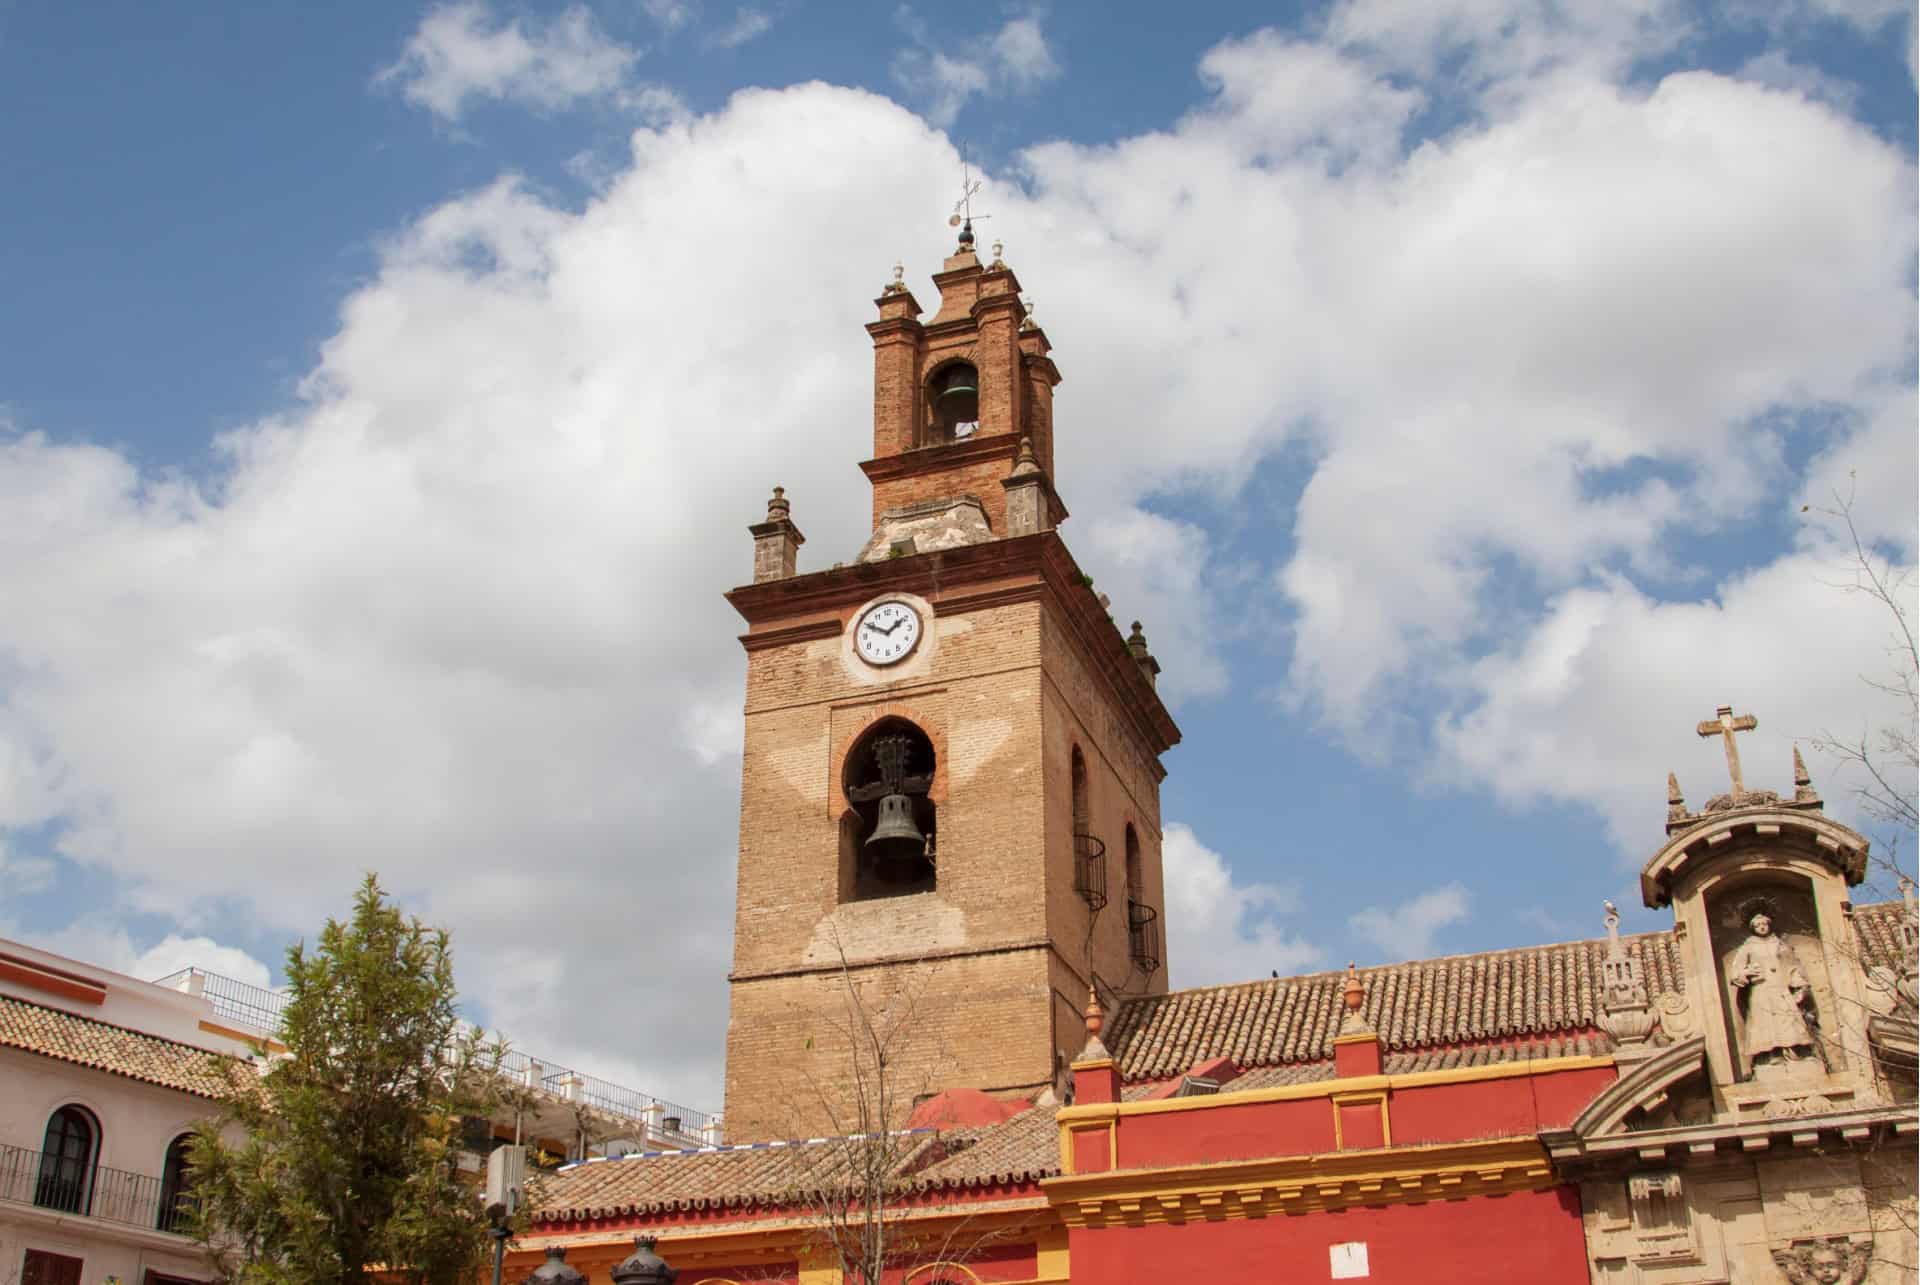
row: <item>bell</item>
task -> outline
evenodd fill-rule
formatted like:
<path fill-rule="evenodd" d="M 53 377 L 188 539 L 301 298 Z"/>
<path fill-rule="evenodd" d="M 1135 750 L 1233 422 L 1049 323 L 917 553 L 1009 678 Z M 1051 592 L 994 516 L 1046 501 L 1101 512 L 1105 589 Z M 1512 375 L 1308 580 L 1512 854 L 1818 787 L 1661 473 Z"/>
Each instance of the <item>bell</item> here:
<path fill-rule="evenodd" d="M 896 793 L 883 796 L 879 801 L 877 823 L 864 845 L 873 858 L 875 873 L 883 879 L 905 882 L 919 877 L 924 873 L 926 840 L 913 819 L 911 800 L 906 794 Z"/>
<path fill-rule="evenodd" d="M 935 407 L 943 423 L 950 425 L 975 421 L 978 417 L 978 377 L 974 368 L 964 362 L 949 367 L 939 374 L 935 395 Z"/>

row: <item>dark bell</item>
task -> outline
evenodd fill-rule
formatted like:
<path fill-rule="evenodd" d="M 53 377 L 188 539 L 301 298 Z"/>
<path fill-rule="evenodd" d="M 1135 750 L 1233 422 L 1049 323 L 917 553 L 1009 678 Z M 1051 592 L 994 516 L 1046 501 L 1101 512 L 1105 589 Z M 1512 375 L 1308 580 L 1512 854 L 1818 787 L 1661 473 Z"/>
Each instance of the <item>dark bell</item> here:
<path fill-rule="evenodd" d="M 634 1252 L 611 1270 L 611 1277 L 615 1285 L 672 1285 L 680 1274 L 654 1252 L 655 1238 L 648 1236 L 636 1237 Z"/>
<path fill-rule="evenodd" d="M 534 1270 L 527 1279 L 527 1285 L 586 1285 L 587 1279 L 583 1273 L 567 1265 L 564 1261 L 566 1250 L 556 1246 L 547 1249 L 547 1261 Z"/>
<path fill-rule="evenodd" d="M 906 794 L 896 793 L 883 796 L 879 802 L 876 826 L 864 845 L 874 862 L 875 873 L 884 878 L 910 879 L 916 877 L 924 861 L 926 841 L 913 819 L 911 799 Z"/>
<path fill-rule="evenodd" d="M 957 363 L 942 371 L 937 378 L 934 399 L 937 410 L 943 421 L 949 424 L 975 421 L 978 416 L 978 378 L 974 367 L 963 363 Z"/>

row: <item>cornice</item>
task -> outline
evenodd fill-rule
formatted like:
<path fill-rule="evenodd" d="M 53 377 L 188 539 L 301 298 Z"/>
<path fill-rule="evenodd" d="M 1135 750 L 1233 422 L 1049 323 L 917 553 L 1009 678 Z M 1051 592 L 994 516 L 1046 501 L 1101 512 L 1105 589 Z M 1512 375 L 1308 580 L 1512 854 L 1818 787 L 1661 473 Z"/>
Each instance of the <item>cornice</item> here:
<path fill-rule="evenodd" d="M 1013 459 L 1018 453 L 1020 437 L 1012 433 L 996 433 L 923 446 L 896 454 L 880 456 L 861 462 L 860 468 L 872 482 L 888 481 L 966 467 L 973 464 L 1002 458 Z"/>
<path fill-rule="evenodd" d="M 1673 835 L 1641 869 L 1642 900 L 1650 908 L 1660 909 L 1671 903 L 1674 887 L 1693 872 L 1758 840 L 1793 841 L 1794 847 L 1825 862 L 1841 874 L 1849 885 L 1856 885 L 1866 877 L 1868 841 L 1852 829 L 1810 810 L 1795 810 L 1784 806 L 1738 809 L 1709 815 L 1696 824 Z"/>
<path fill-rule="evenodd" d="M 1043 1179 L 1040 1186 L 1070 1228 L 1231 1220 L 1331 1210 L 1546 1189 L 1558 1184 L 1539 1140 L 1530 1136 L 1424 1146 L 1276 1157 L 1211 1164 L 1102 1172 Z"/>
<path fill-rule="evenodd" d="M 1661 1129 L 1615 1133 L 1597 1137 L 1583 1137 L 1571 1129 L 1542 1131 L 1540 1138 L 1558 1172 L 1567 1179 L 1636 1168 L 1711 1163 L 1735 1153 L 1749 1155 L 1778 1148 L 1784 1151 L 1814 1151 L 1879 1145 L 1890 1142 L 1912 1147 L 1920 1130 L 1920 1122 L 1910 1104 L 1878 1106 L 1811 1116 L 1787 1116 L 1756 1120 L 1723 1120 Z"/>

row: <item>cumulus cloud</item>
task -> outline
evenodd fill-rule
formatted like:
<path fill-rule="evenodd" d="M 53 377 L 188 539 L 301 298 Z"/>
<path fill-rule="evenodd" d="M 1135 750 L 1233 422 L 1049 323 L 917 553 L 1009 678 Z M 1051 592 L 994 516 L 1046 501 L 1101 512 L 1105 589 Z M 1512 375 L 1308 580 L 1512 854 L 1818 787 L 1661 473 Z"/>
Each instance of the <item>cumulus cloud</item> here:
<path fill-rule="evenodd" d="M 1264 882 L 1237 883 L 1222 856 L 1200 842 L 1190 827 L 1174 822 L 1165 827 L 1162 844 L 1170 979 L 1174 987 L 1203 986 L 1307 971 L 1323 963 L 1322 947 L 1286 929 L 1280 919 L 1299 910 L 1298 895 L 1286 887 Z"/>
<path fill-rule="evenodd" d="M 1469 894 L 1461 884 L 1453 883 L 1425 892 L 1390 907 L 1370 906 L 1350 916 L 1349 928 L 1357 936 L 1373 945 L 1385 960 L 1392 961 L 1421 958 L 1433 954 L 1433 939 L 1440 929 L 1466 921 L 1469 909 Z"/>
<path fill-rule="evenodd" d="M 660 90 L 629 97 L 631 71 L 639 52 L 605 36 L 585 6 L 573 5 L 546 23 L 527 23 L 517 18 L 501 22 L 483 0 L 464 0 L 428 11 L 397 61 L 381 71 L 375 81 L 397 83 L 407 99 L 449 122 L 459 120 L 472 99 L 517 102 L 548 110 L 565 107 L 587 98 L 628 99 L 653 109 L 661 106 Z"/>
<path fill-rule="evenodd" d="M 913 43 L 896 54 L 892 67 L 893 80 L 912 99 L 922 106 L 928 119 L 941 128 L 951 125 L 970 99 L 996 88 L 1014 94 L 1028 93 L 1058 76 L 1060 71 L 1037 14 L 1015 17 L 994 31 L 957 39 L 943 29 L 937 38 L 911 9 L 903 7 L 898 17 Z"/>
<path fill-rule="evenodd" d="M 772 483 L 788 487 L 812 569 L 852 555 L 866 535 L 871 361 L 861 326 L 895 256 L 927 272 L 947 245 L 920 236 L 927 193 L 947 190 L 959 157 L 925 121 L 875 95 L 817 85 L 743 93 L 710 115 L 656 121 L 633 135 L 631 160 L 576 211 L 505 180 L 448 201 L 393 236 L 286 412 L 223 436 L 207 481 L 146 472 L 122 452 L 18 432 L 0 445 L 0 827 L 53 832 L 60 852 L 113 873 L 132 907 L 187 919 L 220 898 L 293 935 L 342 910 L 359 871 L 372 867 L 415 911 L 452 928 L 462 984 L 516 1040 L 702 1107 L 716 1105 L 738 799 L 739 624 L 718 593 L 749 574 L 747 534 Z M 1410 149 L 1405 136 L 1429 92 L 1372 55 L 1258 35 L 1207 56 L 1208 101 L 1170 130 L 1096 146 L 1038 146 L 993 193 L 1010 260 L 1037 292 L 1060 365 L 1058 483 L 1075 516 L 1064 532 L 1123 622 L 1143 618 L 1176 702 L 1228 686 L 1219 640 L 1251 617 L 1285 641 L 1289 699 L 1338 733 L 1401 717 L 1431 777 L 1513 799 L 1583 799 L 1627 827 L 1673 742 L 1640 739 L 1715 688 L 1759 709 L 1767 735 L 1810 717 L 1757 683 L 1811 684 L 1835 723 L 1866 711 L 1851 623 L 1804 588 L 1816 546 L 1716 577 L 1693 565 L 1692 544 L 1857 471 L 1879 529 L 1911 531 L 1913 170 L 1896 147 L 1805 95 L 1696 72 L 1629 90 L 1568 64 L 1486 115 Z M 1182 983 L 1312 966 L 1314 944 L 1284 930 L 1285 890 L 1235 880 L 1222 858 L 1168 827 L 1170 957 Z M 1233 566 L 1219 532 L 1167 515 L 1166 497 L 1259 530 L 1281 565 Z M 1281 451 L 1301 463 L 1299 504 L 1250 505 L 1244 481 Z M 1808 620 L 1765 622 L 1769 594 Z M 1296 75 L 1325 94 L 1274 93 Z M 1442 926 L 1444 898 L 1409 922 Z"/>
<path fill-rule="evenodd" d="M 48 950 L 116 971 L 142 981 L 155 981 L 192 966 L 262 988 L 272 986 L 272 969 L 245 950 L 223 944 L 207 936 L 170 933 L 144 948 L 134 941 L 125 928 L 96 913 L 51 933 L 26 932 L 25 939 Z"/>

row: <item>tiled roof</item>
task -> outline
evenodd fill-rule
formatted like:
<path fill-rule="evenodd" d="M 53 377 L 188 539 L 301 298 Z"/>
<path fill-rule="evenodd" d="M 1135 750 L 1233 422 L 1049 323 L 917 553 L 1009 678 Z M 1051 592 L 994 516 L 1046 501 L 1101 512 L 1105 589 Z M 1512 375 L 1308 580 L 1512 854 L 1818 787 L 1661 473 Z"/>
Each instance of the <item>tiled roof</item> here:
<path fill-rule="evenodd" d="M 823 1167 L 834 1163 L 846 1144 L 840 1139 L 817 1139 L 642 1154 L 578 1164 L 538 1179 L 534 1215 L 543 1222 L 681 1211 L 764 1208 L 799 1203 L 821 1180 Z M 1052 1107 L 1033 1107 L 999 1124 L 965 1127 L 901 1138 L 899 1184 L 906 1192 L 1016 1185 L 1058 1172 L 1057 1128 Z"/>
<path fill-rule="evenodd" d="M 207 1098 L 221 1097 L 227 1085 L 221 1056 L 199 1048 L 7 996 L 0 996 L 0 1046 L 11 1047 Z"/>
<path fill-rule="evenodd" d="M 1583 941 L 1408 962 L 1360 970 L 1366 996 L 1363 1012 L 1390 1053 L 1416 1049 L 1465 1054 L 1455 1046 L 1496 1044 L 1552 1035 L 1580 1037 L 1593 1052 L 1606 1051 L 1607 1041 L 1597 1030 L 1605 939 Z M 1128 1081 L 1165 1080 L 1214 1057 L 1228 1056 L 1245 1069 L 1329 1060 L 1341 1018 L 1344 971 L 1329 972 L 1190 990 L 1124 1001 L 1101 1037 Z M 1671 930 L 1623 938 L 1623 946 L 1640 960 L 1651 996 L 1684 990 L 1683 974 Z M 1897 901 L 1858 908 L 1854 920 L 1867 966 L 1898 962 Z M 1504 1060 L 1498 1051 L 1479 1055 Z"/>

